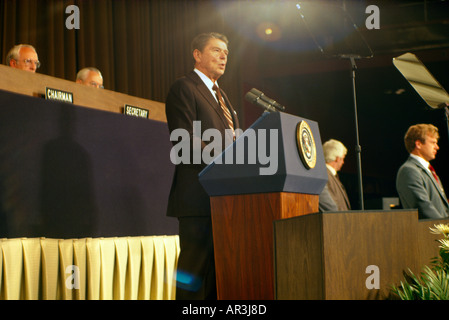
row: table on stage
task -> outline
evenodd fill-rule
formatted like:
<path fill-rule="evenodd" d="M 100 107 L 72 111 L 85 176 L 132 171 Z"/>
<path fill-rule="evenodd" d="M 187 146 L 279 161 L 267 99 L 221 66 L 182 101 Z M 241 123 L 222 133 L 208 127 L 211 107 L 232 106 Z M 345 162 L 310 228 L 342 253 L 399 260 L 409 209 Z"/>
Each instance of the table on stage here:
<path fill-rule="evenodd" d="M 169 191 L 174 169 L 169 157 L 171 147 L 163 103 L 139 98 L 112 91 L 93 88 L 45 75 L 31 73 L 0 65 L 0 299 L 175 299 L 175 273 L 179 252 L 177 219 L 165 217 Z M 47 87 L 73 94 L 73 104 L 43 99 Z M 125 104 L 148 110 L 148 118 L 144 119 L 123 114 Z"/>

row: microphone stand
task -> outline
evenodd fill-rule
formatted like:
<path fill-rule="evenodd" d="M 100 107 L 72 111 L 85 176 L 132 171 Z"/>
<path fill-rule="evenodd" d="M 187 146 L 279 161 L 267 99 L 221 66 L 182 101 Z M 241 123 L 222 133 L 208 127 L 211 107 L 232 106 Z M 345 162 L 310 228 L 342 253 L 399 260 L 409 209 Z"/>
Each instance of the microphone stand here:
<path fill-rule="evenodd" d="M 329 56 L 349 59 L 351 64 L 351 72 L 355 122 L 356 144 L 355 148 L 357 163 L 358 184 L 360 209 L 364 211 L 364 208 L 362 174 L 361 161 L 361 148 L 359 140 L 358 115 L 357 109 L 356 92 L 355 80 L 357 67 L 355 61 L 356 58 L 362 58 L 363 55 L 351 53 L 348 54 L 341 52 L 348 49 L 338 49 L 341 53 L 326 53 L 325 46 L 325 41 L 321 40 L 322 44 L 318 41 L 319 37 L 315 37 L 315 33 L 322 36 L 322 31 L 315 26 L 315 32 L 312 32 L 311 28 L 305 18 L 306 13 L 302 13 L 305 7 L 309 6 L 309 10 L 313 11 L 319 9 L 323 10 L 323 8 L 319 6 L 314 6 L 309 4 L 297 4 L 296 7 L 300 11 L 300 15 L 305 24 L 307 30 L 320 51 L 325 55 Z M 358 48 L 360 49 L 363 47 L 367 57 L 372 57 L 372 50 L 366 42 L 363 37 L 357 29 L 349 14 L 347 14 L 346 9 L 338 6 L 328 6 L 328 9 L 334 13 L 336 17 L 339 17 L 344 24 L 342 25 L 350 26 L 352 31 L 357 35 L 359 35 L 358 40 L 353 40 L 358 42 Z M 327 29 L 326 34 L 332 34 L 334 30 Z M 349 48 L 349 52 L 354 51 L 358 51 L 351 48 Z"/>
<path fill-rule="evenodd" d="M 445 116 L 447 125 L 448 135 L 448 140 L 449 138 L 449 106 L 447 103 L 447 106 L 445 108 Z"/>
<path fill-rule="evenodd" d="M 356 84 L 355 80 L 356 76 L 356 71 L 357 67 L 355 61 L 355 56 L 348 56 L 351 64 L 351 72 L 352 84 L 353 94 L 354 112 L 355 126 L 356 140 L 355 153 L 356 151 L 357 167 L 358 181 L 359 197 L 360 209 L 364 211 L 363 187 L 362 177 L 361 156 L 361 148 L 359 140 L 358 116 L 357 106 L 356 91 Z"/>

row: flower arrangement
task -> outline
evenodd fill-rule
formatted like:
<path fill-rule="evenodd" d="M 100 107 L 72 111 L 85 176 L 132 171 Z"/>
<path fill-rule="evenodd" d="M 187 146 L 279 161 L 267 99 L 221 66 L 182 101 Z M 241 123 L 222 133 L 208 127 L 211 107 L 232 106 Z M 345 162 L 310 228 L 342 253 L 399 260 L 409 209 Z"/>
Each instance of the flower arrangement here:
<path fill-rule="evenodd" d="M 439 244 L 439 257 L 432 259 L 431 266 L 425 266 L 422 273 L 419 277 L 410 270 L 408 270 L 408 273 L 404 273 L 405 280 L 400 282 L 400 286 L 392 286 L 392 292 L 394 293 L 402 300 L 449 300 L 449 224 L 441 224 L 433 226 L 436 228 L 430 228 L 431 233 L 440 235 L 444 238 L 438 240 Z"/>

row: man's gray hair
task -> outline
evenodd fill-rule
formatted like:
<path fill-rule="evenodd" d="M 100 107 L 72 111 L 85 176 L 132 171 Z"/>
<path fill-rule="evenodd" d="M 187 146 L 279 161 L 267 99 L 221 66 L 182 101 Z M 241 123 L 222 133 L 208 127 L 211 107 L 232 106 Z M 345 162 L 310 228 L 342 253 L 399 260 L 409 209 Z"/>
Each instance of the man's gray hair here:
<path fill-rule="evenodd" d="M 334 139 L 330 139 L 323 144 L 323 149 L 325 161 L 327 163 L 337 160 L 335 159 L 338 157 L 342 158 L 345 157 L 347 153 L 347 149 L 344 145 L 344 144 L 339 141 Z"/>
<path fill-rule="evenodd" d="M 33 50 L 37 53 L 36 49 L 31 45 L 27 44 L 19 44 L 17 45 L 16 45 L 12 48 L 11 49 L 6 56 L 6 65 L 10 66 L 10 61 L 12 60 L 16 60 L 16 62 L 19 58 L 19 53 L 21 48 L 26 47 L 27 47 Z"/>
<path fill-rule="evenodd" d="M 97 68 L 91 67 L 87 67 L 82 69 L 77 73 L 76 80 L 79 80 L 84 81 L 86 78 L 89 72 L 93 71 L 99 74 L 101 78 L 103 78 L 101 72 Z"/>

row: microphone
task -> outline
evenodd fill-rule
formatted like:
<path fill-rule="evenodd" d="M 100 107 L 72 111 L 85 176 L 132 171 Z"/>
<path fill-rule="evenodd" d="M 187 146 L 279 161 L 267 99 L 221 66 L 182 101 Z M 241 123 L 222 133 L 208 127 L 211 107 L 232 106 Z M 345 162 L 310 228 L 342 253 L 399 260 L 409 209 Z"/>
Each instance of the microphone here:
<path fill-rule="evenodd" d="M 277 111 L 273 106 L 266 102 L 260 99 L 261 98 L 250 91 L 248 92 L 247 92 L 245 96 L 246 100 L 263 108 L 265 111 L 270 112 L 277 112 Z"/>
<path fill-rule="evenodd" d="M 273 106 L 277 109 L 281 111 L 285 111 L 285 107 L 279 104 L 279 103 L 272 99 L 268 97 L 262 92 L 254 88 L 249 91 L 251 92 L 259 98 L 265 102 Z"/>

